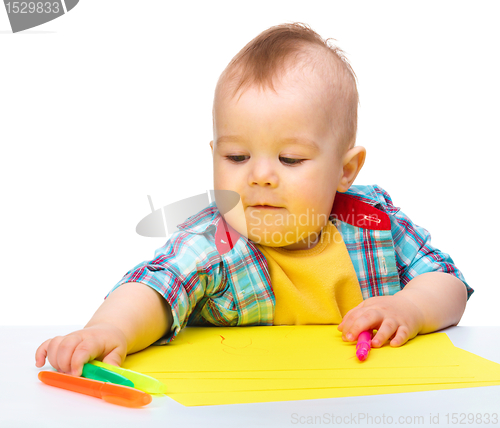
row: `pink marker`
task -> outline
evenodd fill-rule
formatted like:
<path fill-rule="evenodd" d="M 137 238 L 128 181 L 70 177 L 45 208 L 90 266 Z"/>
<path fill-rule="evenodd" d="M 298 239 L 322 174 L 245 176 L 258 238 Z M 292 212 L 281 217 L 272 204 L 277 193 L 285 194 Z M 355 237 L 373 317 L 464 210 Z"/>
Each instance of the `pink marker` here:
<path fill-rule="evenodd" d="M 371 349 L 371 345 L 372 331 L 364 331 L 359 334 L 357 341 L 356 348 L 356 355 L 359 361 L 364 361 L 367 357 Z"/>

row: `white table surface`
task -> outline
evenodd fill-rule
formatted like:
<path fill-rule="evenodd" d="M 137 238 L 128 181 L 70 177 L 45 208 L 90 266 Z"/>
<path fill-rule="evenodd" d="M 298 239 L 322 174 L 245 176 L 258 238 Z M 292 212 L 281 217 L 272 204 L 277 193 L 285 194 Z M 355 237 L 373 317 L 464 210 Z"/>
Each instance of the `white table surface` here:
<path fill-rule="evenodd" d="M 500 415 L 500 386 L 356 397 L 230 405 L 186 407 L 167 397 L 155 397 L 150 405 L 140 409 L 131 409 L 107 403 L 99 399 L 51 387 L 40 382 L 37 376 L 39 371 L 52 368 L 48 363 L 40 370 L 35 365 L 34 351 L 47 338 L 66 334 L 82 326 L 0 326 L 0 428 L 34 427 L 69 428 L 77 427 L 94 428 L 103 427 L 136 428 L 177 427 L 224 428 L 248 427 L 375 426 L 379 427 L 400 425 L 415 426 L 500 426 L 500 418 L 495 424 L 491 418 L 493 413 Z M 444 330 L 456 346 L 500 364 L 500 327 L 466 327 L 458 326 Z M 490 424 L 476 424 L 479 413 L 485 421 L 486 414 L 490 414 Z M 473 424 L 468 423 L 468 414 L 476 414 Z M 456 414 L 456 423 L 452 421 L 452 414 Z"/>

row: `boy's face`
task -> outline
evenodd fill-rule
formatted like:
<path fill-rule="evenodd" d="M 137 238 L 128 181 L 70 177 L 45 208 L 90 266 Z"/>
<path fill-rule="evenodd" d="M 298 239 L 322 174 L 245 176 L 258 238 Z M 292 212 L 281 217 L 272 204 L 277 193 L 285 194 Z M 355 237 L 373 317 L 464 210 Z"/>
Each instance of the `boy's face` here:
<path fill-rule="evenodd" d="M 343 160 L 332 132 L 331 121 L 324 85 L 314 76 L 309 76 L 308 81 L 285 75 L 275 92 L 270 89 L 249 88 L 239 97 L 217 96 L 214 105 L 214 139 L 211 143 L 214 163 L 214 189 L 233 190 L 240 195 L 246 222 L 246 229 L 229 215 L 224 216 L 230 225 L 240 233 L 259 244 L 296 250 L 314 247 L 320 231 L 328 221 L 335 195 L 343 174 Z"/>

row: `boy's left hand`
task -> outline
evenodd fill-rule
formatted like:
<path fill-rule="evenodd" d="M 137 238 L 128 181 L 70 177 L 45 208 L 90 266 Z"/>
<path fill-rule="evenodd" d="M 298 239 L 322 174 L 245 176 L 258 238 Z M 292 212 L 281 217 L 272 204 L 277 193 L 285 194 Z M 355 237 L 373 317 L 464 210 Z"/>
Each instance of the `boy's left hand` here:
<path fill-rule="evenodd" d="M 397 295 L 372 297 L 365 300 L 346 314 L 337 329 L 342 332 L 342 339 L 345 341 L 355 341 L 362 331 L 375 329 L 378 330 L 371 342 L 372 347 L 381 347 L 387 340 L 392 338 L 390 345 L 395 347 L 400 346 L 417 335 L 420 331 L 424 321 L 422 313 L 416 304 L 400 293 L 395 294 Z"/>

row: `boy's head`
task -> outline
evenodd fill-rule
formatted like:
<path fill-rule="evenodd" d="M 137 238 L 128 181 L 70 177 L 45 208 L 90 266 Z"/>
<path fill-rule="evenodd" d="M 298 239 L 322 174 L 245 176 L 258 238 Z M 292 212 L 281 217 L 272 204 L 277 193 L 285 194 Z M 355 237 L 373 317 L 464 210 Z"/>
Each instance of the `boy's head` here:
<path fill-rule="evenodd" d="M 365 150 L 354 146 L 356 135 L 358 97 L 354 73 L 338 48 L 331 47 L 309 28 L 300 24 L 288 24 L 270 28 L 259 35 L 240 51 L 223 72 L 216 87 L 213 112 L 214 139 L 211 143 L 214 159 L 214 188 L 237 191 L 241 198 L 240 211 L 228 213 L 224 218 L 238 231 L 259 244 L 296 249 L 312 247 L 330 213 L 336 191 L 346 192 L 364 163 Z"/>

